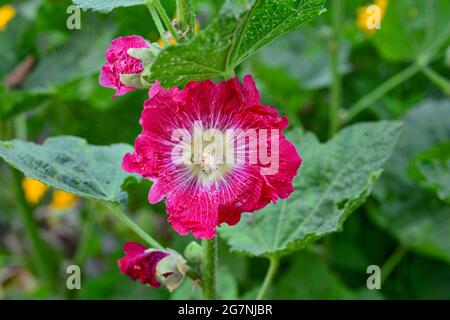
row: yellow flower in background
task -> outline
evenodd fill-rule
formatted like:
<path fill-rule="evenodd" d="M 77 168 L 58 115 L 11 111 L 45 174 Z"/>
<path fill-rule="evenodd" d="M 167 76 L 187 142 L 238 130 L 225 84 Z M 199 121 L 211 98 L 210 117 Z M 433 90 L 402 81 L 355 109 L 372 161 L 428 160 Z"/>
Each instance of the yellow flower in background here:
<path fill-rule="evenodd" d="M 14 17 L 16 13 L 16 11 L 14 7 L 10 5 L 2 5 L 4 6 L 0 6 L 0 31 L 4 31 L 9 23 Z"/>
<path fill-rule="evenodd" d="M 22 187 L 24 191 L 25 197 L 29 204 L 35 205 L 40 201 L 47 191 L 48 190 L 48 186 L 47 186 L 43 183 L 37 180 L 29 178 L 25 178 L 22 182 Z"/>
<path fill-rule="evenodd" d="M 357 9 L 357 19 L 356 23 L 359 28 L 368 35 L 373 35 L 377 29 L 376 28 L 377 23 L 381 23 L 385 16 L 388 4 L 388 0 L 375 0 L 374 3 L 368 4 L 367 6 L 361 7 Z M 379 17 L 377 12 L 369 10 L 370 6 L 376 5 L 379 9 Z M 377 18 L 380 21 L 376 21 Z"/>
<path fill-rule="evenodd" d="M 28 203 L 32 205 L 38 204 L 46 193 L 48 191 L 49 187 L 43 183 L 37 180 L 30 178 L 25 178 L 22 182 L 22 187 L 24 191 L 25 197 Z M 75 205 L 77 198 L 75 195 L 66 192 L 61 190 L 56 190 L 53 192 L 52 199 L 50 205 L 51 209 L 64 209 L 69 208 Z"/>
<path fill-rule="evenodd" d="M 53 193 L 52 200 L 50 204 L 50 207 L 54 209 L 64 209 L 69 208 L 75 205 L 78 198 L 74 195 L 61 190 L 55 190 Z"/>
<path fill-rule="evenodd" d="M 170 45 L 174 45 L 176 44 L 176 40 L 169 34 L 171 33 L 167 33 L 167 40 L 169 41 Z M 163 39 L 161 37 L 158 41 L 158 43 L 161 47 L 165 47 L 165 44 Z"/>
<path fill-rule="evenodd" d="M 166 33 L 167 37 L 168 41 L 169 41 L 170 45 L 174 45 L 176 44 L 176 40 L 173 38 L 169 32 Z M 195 33 L 198 33 L 200 27 L 198 22 L 196 20 L 195 22 Z M 161 47 L 165 47 L 165 44 L 162 38 L 161 37 L 158 41 L 158 43 Z"/>

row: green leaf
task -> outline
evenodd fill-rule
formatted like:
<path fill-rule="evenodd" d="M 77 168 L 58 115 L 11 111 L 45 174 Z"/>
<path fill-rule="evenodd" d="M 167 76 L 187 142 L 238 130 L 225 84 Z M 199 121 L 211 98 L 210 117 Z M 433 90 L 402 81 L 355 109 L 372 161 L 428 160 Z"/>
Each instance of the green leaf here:
<path fill-rule="evenodd" d="M 98 11 L 102 13 L 107 13 L 118 7 L 128 7 L 137 5 L 141 5 L 145 3 L 145 0 L 73 0 L 73 3 L 77 5 L 84 10 L 90 9 L 94 11 Z"/>
<path fill-rule="evenodd" d="M 116 28 L 114 24 L 110 22 L 101 21 L 93 17 L 89 19 L 86 17 L 81 30 L 75 31 L 66 44 L 41 59 L 32 73 L 28 76 L 23 84 L 23 89 L 35 92 L 43 93 L 52 92 L 55 86 L 74 80 L 87 77 L 98 72 L 105 61 L 104 54 L 114 35 Z"/>
<path fill-rule="evenodd" d="M 52 187 L 59 189 L 87 198 L 106 201 L 125 203 L 127 198 L 126 192 L 122 191 L 122 185 L 127 178 L 134 176 L 122 171 L 121 162 L 124 155 L 134 149 L 130 146 L 125 144 L 117 144 L 109 146 L 97 146 L 89 145 L 84 139 L 68 136 L 48 138 L 43 145 L 18 140 L 14 140 L 6 142 L 0 142 L 0 157 L 12 166 L 23 172 L 26 176 L 39 180 Z"/>
<path fill-rule="evenodd" d="M 324 26 L 317 26 L 317 29 L 305 28 L 300 32 L 292 32 L 276 41 L 262 50 L 251 59 L 251 63 L 252 73 L 257 77 L 261 74 L 273 74 L 281 72 L 297 83 L 298 89 L 302 88 L 311 90 L 326 87 L 331 83 L 332 75 L 328 50 Z M 350 52 L 350 45 L 346 42 L 340 47 L 339 60 L 339 64 L 340 74 L 347 74 L 351 69 L 349 62 Z M 273 77 L 260 77 L 267 81 L 271 81 Z"/>
<path fill-rule="evenodd" d="M 436 191 L 439 198 L 444 201 L 450 204 L 450 140 L 443 143 L 439 143 L 430 149 L 418 154 L 415 158 L 410 166 L 410 171 L 413 171 L 412 176 L 418 183 L 426 188 L 432 189 Z"/>
<path fill-rule="evenodd" d="M 353 291 L 345 285 L 333 271 L 329 267 L 323 259 L 310 253 L 305 252 L 301 252 L 296 255 L 288 269 L 280 275 L 278 279 L 274 284 L 274 289 L 271 298 L 292 300 L 297 299 L 305 300 L 312 299 L 347 299 L 382 299 L 381 294 L 375 290 L 362 289 Z M 360 285 L 362 286 L 366 284 L 364 280 Z M 363 275 L 367 276 L 365 271 Z"/>
<path fill-rule="evenodd" d="M 450 140 L 450 99 L 436 100 L 429 99 L 423 102 L 409 112 L 405 117 L 405 130 L 393 155 L 386 166 L 385 173 L 374 193 L 375 197 L 379 201 L 379 206 L 372 206 L 370 211 L 372 220 L 397 239 L 406 247 L 420 253 L 450 262 L 450 207 L 435 197 L 425 189 L 419 187 L 408 175 L 408 168 L 411 161 L 415 156 L 436 144 Z"/>
<path fill-rule="evenodd" d="M 289 137 L 296 145 L 298 152 L 303 158 L 303 163 L 293 183 L 295 190 L 287 200 L 280 200 L 276 205 L 270 205 L 251 216 L 243 217 L 240 223 L 233 227 L 225 226 L 221 227 L 221 235 L 225 237 L 232 249 L 253 256 L 275 256 L 282 255 L 301 248 L 313 241 L 330 233 L 340 230 L 348 215 L 365 202 L 382 171 L 382 166 L 391 153 L 403 126 L 398 122 L 388 122 L 382 121 L 375 123 L 362 123 L 344 129 L 334 138 L 325 144 L 320 144 L 315 136 L 308 134 L 302 137 L 297 130 L 292 132 Z"/>
<path fill-rule="evenodd" d="M 229 74 L 237 66 L 260 48 L 282 35 L 294 29 L 323 13 L 325 0 L 280 0 L 276 1 L 264 0 L 243 0 L 237 1 L 227 0 L 222 7 L 219 17 L 206 28 L 199 33 L 191 42 L 167 48 L 160 53 L 151 69 L 151 81 L 159 80 L 165 86 L 169 87 L 183 84 L 190 80 L 195 80 L 199 81 Z"/>
<path fill-rule="evenodd" d="M 450 265 L 440 261 L 428 259 L 415 255 L 410 254 L 403 259 L 396 268 L 395 273 L 391 275 L 382 287 L 382 293 L 386 292 L 386 298 L 392 300 L 447 300 L 450 295 L 450 282 L 443 279 L 450 279 Z"/>
<path fill-rule="evenodd" d="M 398 62 L 401 61 L 415 61 L 422 58 L 430 59 L 446 44 L 450 44 L 450 21 L 447 16 L 442 12 L 450 12 L 450 2 L 438 0 L 403 0 L 401 1 L 389 1 L 387 9 L 386 15 L 381 24 L 381 30 L 378 31 L 373 38 L 376 47 L 385 59 Z"/>
<path fill-rule="evenodd" d="M 0 83 L 0 101 L 3 101 L 0 105 L 0 115 L 2 119 L 7 119 L 7 118 L 40 104 L 47 96 L 43 94 L 36 94 L 19 90 L 12 90 L 8 88 L 2 83 Z"/>

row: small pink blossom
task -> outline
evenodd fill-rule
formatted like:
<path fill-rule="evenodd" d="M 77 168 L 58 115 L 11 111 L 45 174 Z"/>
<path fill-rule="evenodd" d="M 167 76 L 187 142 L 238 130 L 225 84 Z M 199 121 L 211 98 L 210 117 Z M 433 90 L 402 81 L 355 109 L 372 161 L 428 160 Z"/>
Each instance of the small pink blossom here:
<path fill-rule="evenodd" d="M 251 76 L 246 76 L 241 85 L 236 78 L 216 84 L 211 81 L 191 82 L 183 89 L 174 88 L 166 90 L 157 83 L 153 85 L 149 93 L 149 99 L 145 101 L 140 121 L 143 131 L 136 139 L 134 153 L 125 155 L 122 165 L 125 171 L 138 173 L 153 182 L 148 198 L 150 203 L 155 204 L 165 198 L 169 221 L 177 232 L 184 235 L 191 231 L 194 236 L 207 239 L 215 236 L 217 226 L 224 222 L 230 225 L 238 223 L 243 212 L 251 212 L 261 209 L 271 202 L 276 202 L 278 198 L 287 198 L 294 190 L 292 182 L 302 161 L 293 144 L 286 139 L 282 132 L 288 125 L 287 117 L 280 117 L 275 109 L 260 103 L 260 95 Z M 266 175 L 261 171 L 268 166 L 259 160 L 255 163 L 250 162 L 228 164 L 218 163 L 212 154 L 200 155 L 200 163 L 174 163 L 173 153 L 174 149 L 173 132 L 183 128 L 191 140 L 199 123 L 205 128 L 224 132 L 230 128 L 244 131 L 257 130 L 276 131 L 276 136 L 269 136 L 268 144 L 275 139 L 278 143 L 277 149 L 271 147 L 269 151 L 276 158 L 278 163 L 277 172 Z M 236 154 L 242 146 L 235 148 L 233 143 L 225 143 Z M 191 144 L 187 143 L 185 147 L 189 149 Z"/>
<path fill-rule="evenodd" d="M 139 279 L 143 284 L 147 284 L 155 288 L 159 288 L 160 284 L 156 277 L 156 269 L 159 262 L 169 254 L 159 251 L 154 251 L 146 252 L 147 248 L 140 244 L 133 242 L 128 242 L 124 245 L 124 249 L 126 256 L 122 258 L 118 261 L 119 267 L 122 273 L 128 275 L 133 280 Z"/>
<path fill-rule="evenodd" d="M 123 274 L 127 275 L 134 281 L 139 279 L 141 283 L 158 289 L 162 283 L 170 291 L 172 291 L 180 285 L 184 279 L 187 268 L 186 260 L 178 253 L 170 249 L 164 250 L 149 249 L 138 243 L 132 242 L 128 242 L 123 246 L 126 256 L 117 261 L 120 269 Z"/>
<path fill-rule="evenodd" d="M 120 37 L 113 40 L 105 54 L 107 60 L 101 70 L 99 82 L 101 86 L 116 89 L 116 93 L 113 97 L 121 96 L 136 88 L 128 86 L 121 82 L 120 77 L 123 74 L 138 74 L 142 72 L 144 68 L 143 64 L 140 60 L 128 55 L 127 50 L 133 48 L 148 48 L 149 46 L 146 40 L 139 36 L 129 36 L 125 37 Z"/>

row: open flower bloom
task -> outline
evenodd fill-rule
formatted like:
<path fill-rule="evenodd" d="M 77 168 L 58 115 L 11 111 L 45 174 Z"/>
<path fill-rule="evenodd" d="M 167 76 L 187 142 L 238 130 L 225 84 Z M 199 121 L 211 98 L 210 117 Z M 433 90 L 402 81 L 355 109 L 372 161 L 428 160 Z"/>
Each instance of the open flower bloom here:
<path fill-rule="evenodd" d="M 121 80 L 121 75 L 129 75 L 141 73 L 144 69 L 142 61 L 129 55 L 127 50 L 131 49 L 148 48 L 149 46 L 146 40 L 139 36 L 129 36 L 125 37 L 120 37 L 113 40 L 105 55 L 107 61 L 101 70 L 99 82 L 101 86 L 117 89 L 116 93 L 113 97 L 121 96 L 136 88 L 123 84 Z"/>
<path fill-rule="evenodd" d="M 172 250 L 162 250 L 148 249 L 142 245 L 134 242 L 127 242 L 124 246 L 125 257 L 121 258 L 118 262 L 119 267 L 122 273 L 127 275 L 133 280 L 139 279 L 141 283 L 149 285 L 155 288 L 159 288 L 162 282 L 171 292 L 180 285 L 184 278 L 187 267 L 186 261 L 176 252 Z"/>
<path fill-rule="evenodd" d="M 191 82 L 183 89 L 173 88 L 167 91 L 157 83 L 153 85 L 145 102 L 140 121 L 144 131 L 136 138 L 134 154 L 125 154 L 122 165 L 125 171 L 138 173 L 154 182 L 149 193 L 149 202 L 153 204 L 166 198 L 167 211 L 170 216 L 168 220 L 176 231 L 183 235 L 192 232 L 194 236 L 207 239 L 215 236 L 217 226 L 224 222 L 232 226 L 239 222 L 241 213 L 254 211 L 263 208 L 271 201 L 276 202 L 278 198 L 287 198 L 293 191 L 292 181 L 301 163 L 301 159 L 294 147 L 284 136 L 282 132 L 288 125 L 287 117 L 280 117 L 274 108 L 260 104 L 260 96 L 251 76 L 246 76 L 241 86 L 236 78 L 216 84 L 211 81 Z"/>

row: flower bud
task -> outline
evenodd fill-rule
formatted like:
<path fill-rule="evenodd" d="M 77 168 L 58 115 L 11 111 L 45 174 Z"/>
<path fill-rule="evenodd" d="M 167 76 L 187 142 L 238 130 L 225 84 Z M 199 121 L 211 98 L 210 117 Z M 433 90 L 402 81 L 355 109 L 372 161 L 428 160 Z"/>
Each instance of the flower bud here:
<path fill-rule="evenodd" d="M 175 251 L 169 249 L 165 250 L 149 249 L 140 244 L 132 242 L 127 242 L 124 246 L 125 256 L 117 262 L 122 273 L 127 275 L 134 281 L 138 279 L 143 283 L 155 288 L 159 288 L 161 284 L 165 285 L 170 292 L 175 289 L 183 282 L 187 268 L 186 262 L 182 256 Z"/>
<path fill-rule="evenodd" d="M 156 270 L 156 276 L 160 283 L 166 286 L 169 291 L 171 292 L 177 288 L 181 284 L 184 279 L 187 269 L 187 265 L 186 261 L 180 254 L 173 250 L 167 249 L 169 250 L 165 251 L 169 254 L 161 260 L 157 265 Z"/>
<path fill-rule="evenodd" d="M 150 45 L 144 38 L 137 36 L 129 36 L 125 37 L 120 37 L 113 40 L 105 55 L 107 60 L 101 70 L 99 82 L 102 86 L 116 89 L 117 91 L 113 97 L 121 96 L 134 89 L 142 87 L 138 81 L 141 73 L 145 67 L 145 62 L 154 55 L 153 49 L 150 49 Z M 142 59 L 133 56 L 129 54 L 129 50 L 133 54 L 140 56 Z M 148 49 L 143 51 L 137 49 Z M 136 49 L 135 51 L 130 49 Z"/>
<path fill-rule="evenodd" d="M 188 260 L 189 261 L 193 263 L 198 264 L 201 262 L 202 256 L 202 247 L 195 241 L 191 241 L 185 249 L 184 254 L 185 256 Z"/>

